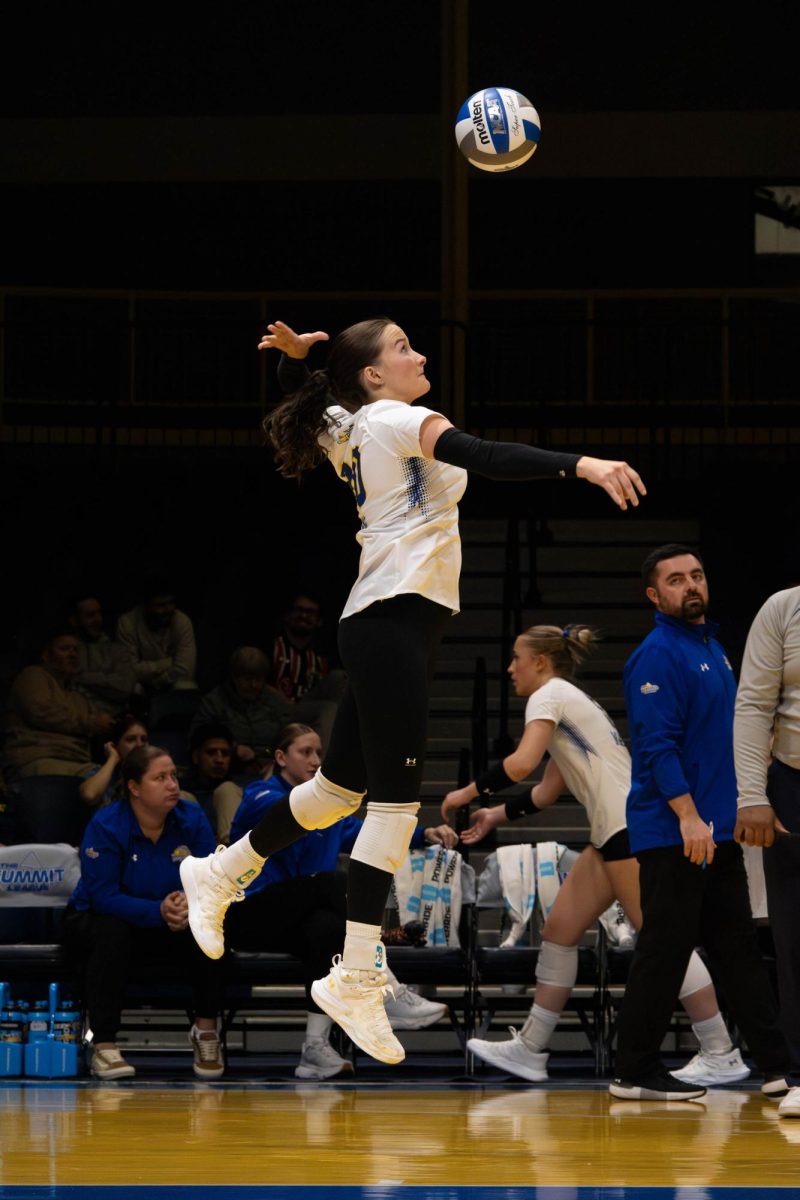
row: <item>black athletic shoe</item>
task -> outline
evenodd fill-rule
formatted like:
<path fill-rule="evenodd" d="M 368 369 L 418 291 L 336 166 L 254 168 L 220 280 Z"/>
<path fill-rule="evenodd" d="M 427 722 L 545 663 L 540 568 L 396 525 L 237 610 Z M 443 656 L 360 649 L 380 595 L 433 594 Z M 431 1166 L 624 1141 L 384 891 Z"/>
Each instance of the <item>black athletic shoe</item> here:
<path fill-rule="evenodd" d="M 697 1099 L 705 1095 L 706 1088 L 683 1082 L 667 1072 L 662 1066 L 654 1070 L 651 1074 L 636 1081 L 614 1078 L 609 1086 L 609 1092 L 618 1099 L 631 1100 L 672 1101 Z"/>

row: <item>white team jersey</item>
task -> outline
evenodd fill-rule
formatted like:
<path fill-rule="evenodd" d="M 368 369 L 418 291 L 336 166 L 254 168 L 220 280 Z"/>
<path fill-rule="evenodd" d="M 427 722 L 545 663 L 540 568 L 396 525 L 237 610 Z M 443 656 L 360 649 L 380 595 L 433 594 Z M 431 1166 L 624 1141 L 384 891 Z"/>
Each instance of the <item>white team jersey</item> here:
<path fill-rule="evenodd" d="M 466 488 L 467 471 L 421 456 L 419 441 L 420 426 L 433 410 L 390 400 L 379 400 L 363 406 L 354 415 L 337 406 L 326 409 L 330 430 L 319 439 L 337 473 L 352 489 L 363 526 L 357 536 L 361 551 L 358 576 L 341 615 L 343 619 L 379 600 L 405 593 L 417 593 L 458 613 L 461 558 L 457 505 Z"/>
<path fill-rule="evenodd" d="M 572 794 L 585 807 L 589 819 L 591 843 L 599 849 L 613 835 L 626 827 L 626 804 L 631 778 L 631 762 L 629 754 L 616 728 L 604 709 L 579 688 L 565 679 L 554 677 L 528 698 L 525 715 L 526 724 L 537 719 L 554 721 L 555 725 L 549 751 Z"/>

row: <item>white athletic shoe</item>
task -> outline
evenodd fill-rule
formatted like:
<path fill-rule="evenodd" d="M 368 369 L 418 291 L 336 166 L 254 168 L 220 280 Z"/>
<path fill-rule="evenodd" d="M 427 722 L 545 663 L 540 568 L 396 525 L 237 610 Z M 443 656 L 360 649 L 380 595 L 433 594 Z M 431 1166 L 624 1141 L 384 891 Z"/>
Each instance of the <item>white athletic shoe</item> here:
<path fill-rule="evenodd" d="M 135 1068 L 125 1060 L 118 1048 L 116 1046 L 102 1049 L 94 1049 L 91 1060 L 90 1069 L 92 1075 L 101 1080 L 112 1080 L 133 1077 L 136 1073 Z"/>
<path fill-rule="evenodd" d="M 244 900 L 244 893 L 225 873 L 217 857 L 226 847 L 218 846 L 215 853 L 204 858 L 189 856 L 181 860 L 179 869 L 182 885 L 187 898 L 190 929 L 198 945 L 207 956 L 213 959 L 220 959 L 224 952 L 223 924 L 226 911 L 231 902 Z"/>
<path fill-rule="evenodd" d="M 353 1064 L 338 1054 L 326 1037 L 314 1037 L 303 1042 L 300 1062 L 295 1071 L 295 1077 L 300 1079 L 319 1080 L 331 1079 L 353 1074 Z"/>
<path fill-rule="evenodd" d="M 318 1007 L 340 1025 L 355 1044 L 372 1057 L 387 1064 L 397 1064 L 405 1058 L 405 1051 L 394 1035 L 384 1007 L 384 996 L 388 990 L 386 974 L 362 970 L 346 970 L 340 956 L 336 955 L 333 960 L 331 971 L 323 978 L 312 983 L 311 994 Z"/>
<path fill-rule="evenodd" d="M 517 1029 L 510 1027 L 511 1040 L 495 1041 L 473 1038 L 468 1040 L 467 1049 L 482 1060 L 509 1073 L 533 1082 L 544 1082 L 548 1080 L 547 1064 L 549 1057 L 549 1052 L 534 1052 L 528 1048 Z"/>
<path fill-rule="evenodd" d="M 780 1102 L 778 1109 L 779 1116 L 783 1118 L 800 1118 L 800 1087 L 794 1087 L 788 1093 Z"/>
<path fill-rule="evenodd" d="M 425 1028 L 437 1022 L 448 1012 L 448 1006 L 444 1003 L 432 1001 L 420 995 L 404 984 L 398 983 L 392 987 L 394 996 L 387 994 L 384 1000 L 385 1011 L 393 1029 L 412 1030 Z"/>
<path fill-rule="evenodd" d="M 713 1087 L 719 1085 L 738 1082 L 747 1078 L 751 1074 L 750 1069 L 744 1064 L 739 1049 L 732 1049 L 729 1053 L 719 1054 L 700 1051 L 681 1069 L 669 1072 L 673 1077 L 686 1083 Z"/>
<path fill-rule="evenodd" d="M 769 1077 L 761 1086 L 761 1093 L 767 1098 L 771 1100 L 781 1100 L 788 1095 L 791 1089 L 787 1079 L 784 1077 Z"/>

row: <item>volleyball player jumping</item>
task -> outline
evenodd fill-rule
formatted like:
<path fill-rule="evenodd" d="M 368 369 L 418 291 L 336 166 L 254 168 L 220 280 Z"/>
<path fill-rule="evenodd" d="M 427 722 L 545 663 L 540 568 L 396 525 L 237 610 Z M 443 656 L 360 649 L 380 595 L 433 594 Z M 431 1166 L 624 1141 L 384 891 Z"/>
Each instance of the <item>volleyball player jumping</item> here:
<path fill-rule="evenodd" d="M 337 712 L 327 754 L 316 776 L 276 803 L 249 834 L 205 859 L 187 858 L 180 864 L 192 931 L 204 953 L 216 958 L 224 953 L 223 922 L 227 908 L 261 869 L 266 858 L 312 830 L 324 828 L 357 810 L 369 789 L 366 819 L 350 856 L 345 944 L 328 975 L 312 984 L 312 997 L 366 1053 L 389 1064 L 405 1057 L 383 1009 L 385 951 L 379 932 L 392 876 L 405 855 L 416 823 L 426 746 L 428 695 L 435 654 L 449 616 L 457 611 L 461 556 L 457 505 L 465 490 L 468 470 L 499 480 L 578 477 L 603 488 L 623 511 L 646 491 L 637 473 L 625 463 L 479 439 L 456 430 L 446 418 L 428 408 L 411 406 L 429 391 L 425 357 L 412 348 L 404 331 L 386 317 L 350 325 L 332 342 L 326 369 L 308 375 L 302 366 L 300 386 L 271 412 L 265 423 L 280 473 L 295 479 L 327 459 L 353 493 L 361 520 L 359 571 L 339 623 L 338 643 L 349 684 Z M 259 349 L 278 348 L 293 360 L 304 360 L 312 343 L 328 338 L 323 332 L 299 335 L 277 321 L 259 343 Z"/>

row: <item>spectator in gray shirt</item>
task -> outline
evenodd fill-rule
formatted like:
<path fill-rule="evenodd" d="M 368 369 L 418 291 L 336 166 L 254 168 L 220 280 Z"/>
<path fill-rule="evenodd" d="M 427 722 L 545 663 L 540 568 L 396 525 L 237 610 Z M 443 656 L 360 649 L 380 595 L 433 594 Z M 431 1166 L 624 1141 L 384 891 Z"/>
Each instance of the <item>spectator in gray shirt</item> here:
<path fill-rule="evenodd" d="M 165 585 L 155 583 L 146 589 L 144 602 L 120 616 L 117 626 L 117 638 L 132 654 L 139 688 L 148 693 L 173 689 L 196 688 L 195 678 L 197 653 L 193 626 L 189 616 L 177 609 L 173 592 Z"/>
<path fill-rule="evenodd" d="M 69 620 L 78 637 L 79 667 L 73 681 L 73 686 L 88 697 L 94 707 L 118 717 L 126 708 L 137 683 L 133 657 L 129 648 L 114 640 L 105 632 L 103 611 L 100 601 L 91 592 L 75 597 L 70 607 Z"/>

